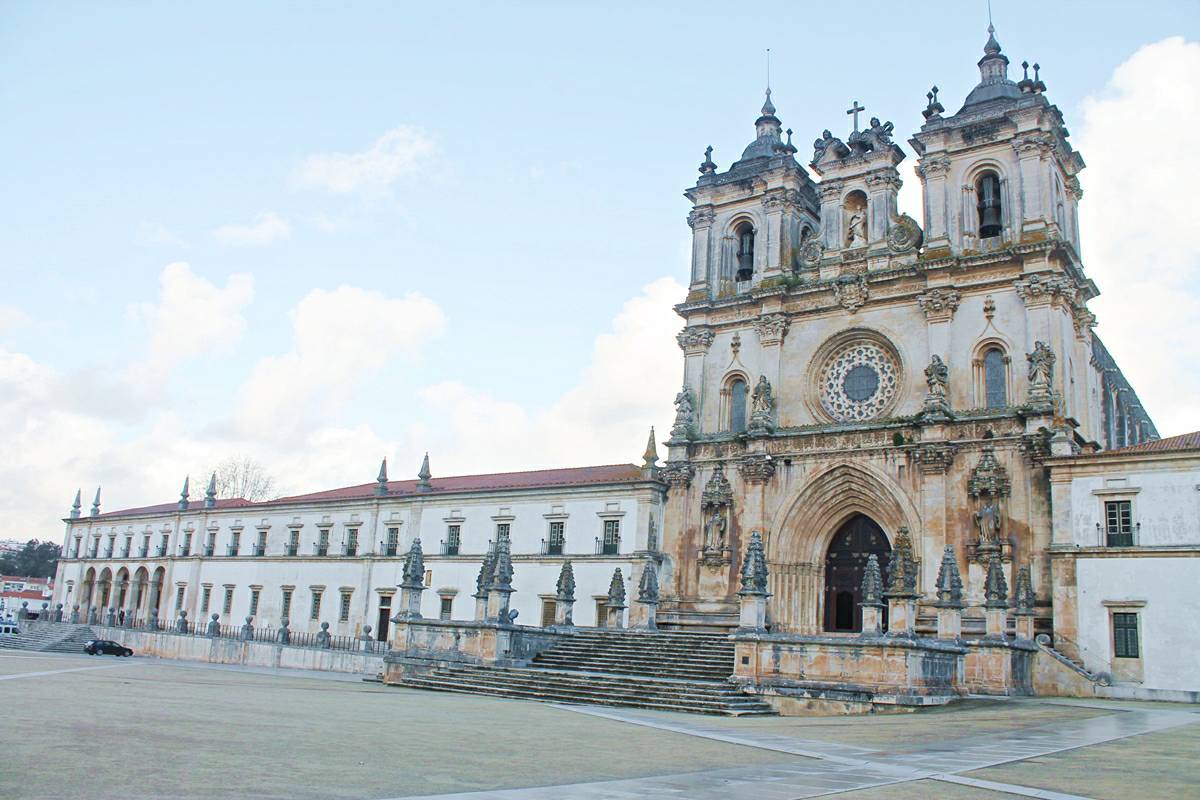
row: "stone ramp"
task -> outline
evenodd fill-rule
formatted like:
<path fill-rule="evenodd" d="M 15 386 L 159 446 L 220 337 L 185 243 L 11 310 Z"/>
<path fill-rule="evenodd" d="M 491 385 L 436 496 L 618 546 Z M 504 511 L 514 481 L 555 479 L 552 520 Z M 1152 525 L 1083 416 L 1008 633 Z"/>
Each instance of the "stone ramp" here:
<path fill-rule="evenodd" d="M 734 665 L 734 647 L 724 635 L 587 630 L 580 631 L 537 655 L 527 667 L 452 665 L 439 667 L 426 674 L 407 676 L 402 684 L 415 688 L 535 700 L 556 703 L 630 707 L 733 716 L 769 715 L 775 713 L 767 702 L 743 692 L 729 681 Z"/>
<path fill-rule="evenodd" d="M 90 625 L 61 623 L 49 624 L 34 624 L 16 636 L 8 637 L 0 637 L 0 649 L 17 650 L 36 652 L 82 653 L 84 644 L 89 640 L 100 638 Z"/>

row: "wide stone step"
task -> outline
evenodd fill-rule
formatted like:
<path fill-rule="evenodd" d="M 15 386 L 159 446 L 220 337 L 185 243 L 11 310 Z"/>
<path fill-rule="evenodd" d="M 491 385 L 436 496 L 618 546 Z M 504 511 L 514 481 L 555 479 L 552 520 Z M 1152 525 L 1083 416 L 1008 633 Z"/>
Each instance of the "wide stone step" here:
<path fill-rule="evenodd" d="M 564 651 L 659 655 L 674 657 L 717 658 L 733 658 L 735 651 L 732 646 L 695 648 L 650 646 L 631 646 L 620 643 L 609 644 L 605 643 L 577 642 L 568 640 L 554 645 L 554 649 L 560 649 Z"/>
<path fill-rule="evenodd" d="M 650 669 L 629 665 L 596 664 L 584 662 L 537 660 L 529 666 L 561 671 L 576 671 L 594 674 L 605 674 L 621 676 L 644 676 L 685 680 L 722 681 L 730 676 L 731 672 L 689 670 L 684 668 L 668 669 Z"/>
<path fill-rule="evenodd" d="M 732 685 L 712 682 L 658 681 L 557 671 L 480 670 L 467 668 L 438 669 L 434 674 L 439 678 L 451 676 L 482 684 L 504 687 L 513 686 L 527 686 L 560 690 L 576 690 L 588 693 L 633 693 L 640 696 L 726 700 L 753 700 Z"/>
<path fill-rule="evenodd" d="M 675 667 L 695 669 L 705 671 L 717 671 L 732 672 L 734 665 L 734 659 L 693 660 L 683 656 L 673 658 L 669 657 L 646 657 L 614 655 L 603 653 L 595 653 L 587 654 L 562 651 L 557 648 L 550 648 L 534 657 L 538 660 L 572 661 L 600 663 L 610 663 L 617 665 L 656 667 Z"/>
<path fill-rule="evenodd" d="M 750 715 L 767 715 L 773 713 L 770 707 L 751 698 L 722 700 L 704 699 L 674 699 L 647 696 L 634 692 L 619 692 L 583 691 L 543 686 L 530 687 L 514 685 L 498 686 L 464 677 L 435 675 L 426 677 L 404 679 L 404 685 L 416 688 L 535 700 L 543 702 L 631 707 L 737 716 Z"/>

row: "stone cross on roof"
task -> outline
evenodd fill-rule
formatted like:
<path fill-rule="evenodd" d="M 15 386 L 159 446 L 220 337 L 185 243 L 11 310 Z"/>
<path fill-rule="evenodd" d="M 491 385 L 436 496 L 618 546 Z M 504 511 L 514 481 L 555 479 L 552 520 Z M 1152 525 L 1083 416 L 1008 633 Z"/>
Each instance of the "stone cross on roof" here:
<path fill-rule="evenodd" d="M 853 132 L 859 132 L 859 114 L 867 108 L 864 106 L 860 106 L 857 100 L 852 103 L 852 108 L 847 110 L 846 113 L 853 116 Z"/>

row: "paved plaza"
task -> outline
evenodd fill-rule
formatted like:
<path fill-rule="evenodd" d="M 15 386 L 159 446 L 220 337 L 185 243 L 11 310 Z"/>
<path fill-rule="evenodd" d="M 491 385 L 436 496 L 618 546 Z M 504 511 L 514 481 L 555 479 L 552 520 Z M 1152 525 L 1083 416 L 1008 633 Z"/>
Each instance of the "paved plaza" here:
<path fill-rule="evenodd" d="M 776 800 L 833 795 L 851 800 L 925 798 L 1175 798 L 1200 796 L 1200 708 L 1179 705 L 1035 699 L 967 701 L 951 708 L 872 717 L 735 719 L 593 707 L 572 707 L 385 687 L 347 674 L 285 673 L 167 661 L 38 654 L 0 655 L 0 742 L 0 798 L 397 798 L 656 798 Z"/>

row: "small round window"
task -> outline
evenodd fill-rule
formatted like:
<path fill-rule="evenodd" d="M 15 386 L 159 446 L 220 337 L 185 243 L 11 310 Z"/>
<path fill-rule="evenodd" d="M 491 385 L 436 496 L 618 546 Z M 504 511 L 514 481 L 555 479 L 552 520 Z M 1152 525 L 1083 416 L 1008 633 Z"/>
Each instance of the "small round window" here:
<path fill-rule="evenodd" d="M 843 381 L 843 390 L 846 396 L 857 402 L 867 401 L 875 394 L 879 386 L 879 376 L 875 369 L 865 364 L 858 364 L 847 372 Z"/>

